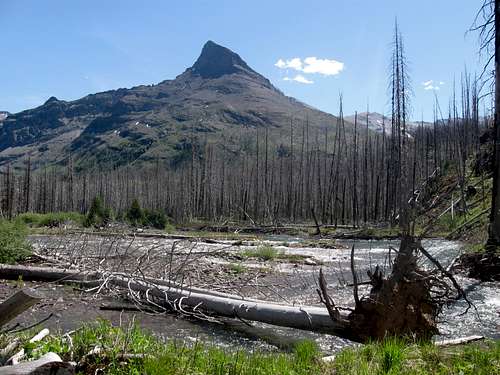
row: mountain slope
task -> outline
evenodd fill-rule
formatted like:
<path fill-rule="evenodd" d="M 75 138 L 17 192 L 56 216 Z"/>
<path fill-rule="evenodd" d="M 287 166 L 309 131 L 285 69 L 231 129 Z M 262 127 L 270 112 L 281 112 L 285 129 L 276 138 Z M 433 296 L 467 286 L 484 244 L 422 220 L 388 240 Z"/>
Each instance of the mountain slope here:
<path fill-rule="evenodd" d="M 29 155 L 34 166 L 65 163 L 70 155 L 81 169 L 97 165 L 110 168 L 132 163 L 139 164 L 162 158 L 169 163 L 176 162 L 194 142 L 218 142 L 237 151 L 241 146 L 241 138 L 248 137 L 255 129 L 267 127 L 270 131 L 270 137 L 278 141 L 289 129 L 291 116 L 303 122 L 307 119 L 311 129 L 332 126 L 337 122 L 335 117 L 310 107 L 292 98 L 286 96 L 273 86 L 270 81 L 249 67 L 240 56 L 226 48 L 209 41 L 205 45 L 195 64 L 173 80 L 164 81 L 156 85 L 120 89 L 89 95 L 81 99 L 69 102 L 52 97 L 40 107 L 7 116 L 0 128 L 0 165 L 10 162 L 18 164 Z"/>
<path fill-rule="evenodd" d="M 375 112 L 363 112 L 358 114 L 357 118 L 358 124 L 358 129 L 365 129 L 368 119 L 368 128 L 379 133 L 383 133 L 385 127 L 386 134 L 391 135 L 391 118 Z M 423 125 L 425 127 L 433 125 L 428 122 L 418 122 L 408 121 L 406 125 L 410 133 L 414 132 L 418 128 Z M 355 115 L 345 117 L 345 119 L 353 124 L 355 120 Z"/>

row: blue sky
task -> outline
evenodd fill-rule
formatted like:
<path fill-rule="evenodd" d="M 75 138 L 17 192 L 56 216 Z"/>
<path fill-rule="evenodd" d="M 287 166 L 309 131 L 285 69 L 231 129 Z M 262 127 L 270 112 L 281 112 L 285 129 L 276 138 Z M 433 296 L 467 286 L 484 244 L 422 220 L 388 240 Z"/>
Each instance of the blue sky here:
<path fill-rule="evenodd" d="M 435 93 L 446 108 L 455 77 L 458 81 L 466 65 L 471 72 L 480 71 L 481 63 L 478 54 L 477 34 L 466 34 L 483 0 L 328 0 L 324 1 L 238 0 L 175 1 L 85 0 L 0 0 L 0 110 L 16 112 L 40 105 L 52 95 L 65 100 L 72 100 L 94 92 L 143 84 L 151 84 L 174 78 L 194 63 L 204 43 L 210 39 L 235 51 L 254 69 L 267 77 L 282 91 L 320 109 L 333 113 L 338 111 L 338 94 L 343 92 L 345 112 L 365 111 L 368 103 L 371 111 L 387 112 L 387 76 L 394 19 L 398 18 L 406 45 L 414 91 L 413 118 L 432 119 L 432 105 Z M 302 64 L 298 69 L 276 67 L 280 58 L 285 65 L 293 58 L 299 58 Z M 316 57 L 315 64 L 307 70 L 306 57 Z M 422 83 L 432 81 L 426 86 L 439 87 L 439 90 L 426 89 Z"/>

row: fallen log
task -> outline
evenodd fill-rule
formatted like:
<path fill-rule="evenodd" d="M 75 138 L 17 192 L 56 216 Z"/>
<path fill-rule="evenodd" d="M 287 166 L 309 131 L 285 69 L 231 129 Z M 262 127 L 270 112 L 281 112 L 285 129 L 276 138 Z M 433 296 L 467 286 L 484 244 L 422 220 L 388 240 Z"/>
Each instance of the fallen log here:
<path fill-rule="evenodd" d="M 0 304 L 0 328 L 22 313 L 27 310 L 42 299 L 42 295 L 33 289 L 29 288 L 24 288 L 16 293 Z"/>
<path fill-rule="evenodd" d="M 49 352 L 38 359 L 33 361 L 25 362 L 10 366 L 0 367 L 0 375 L 71 375 L 76 373 L 73 365 L 66 362 L 62 362 L 61 358 L 56 353 Z"/>
<path fill-rule="evenodd" d="M 17 280 L 21 277 L 25 281 L 44 281 L 48 282 L 72 280 L 83 281 L 87 281 L 96 280 L 103 276 L 101 273 L 93 271 L 86 271 L 58 269 L 53 267 L 37 267 L 17 265 L 0 265 L 0 279 Z"/>
<path fill-rule="evenodd" d="M 334 334 L 347 338 L 354 339 L 347 326 L 340 321 L 333 321 L 325 308 L 304 306 L 300 307 L 281 305 L 263 302 L 243 301 L 243 300 L 203 294 L 192 292 L 187 289 L 182 290 L 173 288 L 164 289 L 155 287 L 140 281 L 133 281 L 119 276 L 111 281 L 114 285 L 149 294 L 167 303 L 175 303 L 177 309 L 182 312 L 185 306 L 196 309 L 197 308 L 221 316 L 259 322 L 286 327 Z"/>
<path fill-rule="evenodd" d="M 478 341 L 484 340 L 486 338 L 484 336 L 474 335 L 473 336 L 469 336 L 455 339 L 445 340 L 435 342 L 435 345 L 441 347 L 450 346 L 461 345 L 473 342 Z"/>
<path fill-rule="evenodd" d="M 340 316 L 338 320 L 332 320 L 327 310 L 321 307 L 299 306 L 289 306 L 254 300 L 245 300 L 241 297 L 229 295 L 192 288 L 179 288 L 172 285 L 160 285 L 146 279 L 140 280 L 122 275 L 107 275 L 107 284 L 117 286 L 133 292 L 138 292 L 145 296 L 148 302 L 152 296 L 157 300 L 153 302 L 186 314 L 185 308 L 189 308 L 195 311 L 202 311 L 220 316 L 260 322 L 274 325 L 333 334 L 346 338 L 356 340 L 358 336 L 353 334 L 345 320 Z M 44 281 L 51 281 L 63 279 L 99 279 L 103 276 L 96 272 L 87 273 L 70 270 L 59 270 L 52 268 L 45 269 L 33 267 L 0 265 L 0 278 L 17 278 L 21 276 L 25 279 L 36 279 Z"/>
<path fill-rule="evenodd" d="M 83 271 L 72 269 L 48 267 L 39 267 L 16 265 L 0 265 L 0 279 L 15 280 L 22 276 L 23 280 L 30 281 L 38 281 L 53 282 L 68 283 L 72 284 L 77 283 L 81 283 L 89 288 L 100 286 L 103 280 L 107 275 L 94 271 Z M 226 297 L 248 301 L 259 301 L 257 300 L 237 295 L 218 292 L 194 287 L 190 287 L 173 281 L 145 277 L 140 279 L 148 283 L 168 288 L 172 287 L 180 289 L 187 290 L 204 294 L 217 296 Z"/>

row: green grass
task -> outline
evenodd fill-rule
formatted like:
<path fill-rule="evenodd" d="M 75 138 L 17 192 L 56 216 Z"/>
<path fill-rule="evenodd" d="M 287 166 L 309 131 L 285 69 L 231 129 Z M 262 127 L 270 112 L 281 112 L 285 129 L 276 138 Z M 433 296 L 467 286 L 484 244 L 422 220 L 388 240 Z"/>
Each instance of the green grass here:
<path fill-rule="evenodd" d="M 469 208 L 467 214 L 461 214 L 457 213 L 452 216 L 451 211 L 441 216 L 434 225 L 433 233 L 445 236 L 452 232 L 460 227 L 469 220 L 473 218 L 483 212 L 487 207 L 482 203 L 481 203 Z M 478 218 L 474 224 L 474 228 L 475 227 L 485 228 L 487 224 L 488 220 L 488 214 L 484 214 Z"/>
<path fill-rule="evenodd" d="M 341 375 L 380 375 L 384 374 L 435 375 L 487 375 L 500 374 L 500 341 L 490 341 L 440 349 L 431 343 L 414 343 L 401 339 L 391 338 L 357 347 L 350 347 L 338 353 L 332 363 L 325 363 L 320 360 L 322 356 L 314 342 L 307 341 L 299 342 L 291 353 L 271 352 L 249 352 L 232 349 L 222 349 L 199 343 L 188 345 L 175 341 L 163 342 L 133 325 L 124 328 L 114 327 L 107 321 L 100 321 L 90 325 L 85 325 L 72 335 L 72 347 L 64 336 L 52 335 L 39 342 L 31 344 L 27 342 L 34 332 L 23 333 L 22 342 L 28 359 L 35 359 L 50 351 L 57 353 L 66 361 L 73 361 L 84 364 L 78 369 L 80 374 L 93 374 L 97 372 L 105 374 L 135 374 L 200 375 L 204 374 L 223 375 L 269 375 L 273 374 L 308 375 L 330 374 Z M 4 347 L 13 337 L 6 335 L 0 335 L 0 347 Z M 131 354 L 143 354 L 141 358 L 124 360 L 122 355 L 126 353 Z M 97 356 L 87 354 L 96 347 L 103 349 Z"/>
<path fill-rule="evenodd" d="M 280 253 L 278 250 L 271 246 L 267 245 L 262 245 L 254 249 L 250 248 L 244 250 L 242 254 L 244 258 L 257 258 L 264 261 L 275 260 L 279 257 Z"/>
<path fill-rule="evenodd" d="M 314 343 L 305 341 L 298 344 L 293 353 L 251 353 L 240 351 L 227 351 L 198 343 L 190 346 L 173 341 L 165 343 L 133 326 L 126 329 L 113 327 L 107 322 L 101 321 L 96 324 L 85 326 L 72 336 L 73 345 L 71 349 L 66 338 L 59 336 L 51 336 L 44 341 L 24 346 L 28 358 L 37 358 L 50 351 L 56 352 L 65 360 L 73 360 L 79 362 L 96 346 L 103 348 L 103 352 L 97 356 L 87 356 L 84 362 L 85 366 L 79 369 L 80 373 L 93 373 L 101 367 L 104 374 L 146 374 L 157 375 L 206 374 L 223 375 L 284 374 L 305 375 L 322 373 L 322 366 L 319 360 L 320 353 Z M 125 361 L 121 358 L 123 353 L 144 354 L 146 357 Z"/>
<path fill-rule="evenodd" d="M 242 274 L 246 272 L 247 271 L 247 267 L 244 266 L 244 265 L 236 263 L 231 263 L 227 265 L 227 269 L 233 273 L 236 274 Z"/>
<path fill-rule="evenodd" d="M 176 231 L 176 227 L 172 224 L 167 222 L 165 225 L 164 229 L 167 234 L 171 234 L 175 232 Z"/>
<path fill-rule="evenodd" d="M 484 243 L 476 243 L 478 244 L 473 244 L 469 245 L 465 248 L 465 252 L 468 253 L 482 253 L 486 251 Z"/>
<path fill-rule="evenodd" d="M 273 247 L 269 245 L 262 245 L 255 248 L 248 248 L 244 250 L 241 254 L 244 258 L 256 258 L 260 260 L 265 261 L 279 260 L 286 261 L 294 263 L 299 263 L 303 261 L 307 257 L 302 255 L 296 254 L 288 254 L 278 250 Z"/>
<path fill-rule="evenodd" d="M 452 375 L 456 374 L 471 375 L 483 375 L 500 374 L 500 342 L 488 342 L 448 348 L 440 348 L 430 343 L 412 344 L 400 339 L 388 338 L 382 342 L 368 344 L 358 348 L 347 348 L 337 355 L 334 364 L 334 373 L 349 375 L 389 374 L 428 375 Z"/>
<path fill-rule="evenodd" d="M 26 225 L 21 222 L 16 221 L 0 220 L 0 263 L 12 264 L 22 260 L 31 254 L 31 245 L 26 241 L 27 230 Z"/>
<path fill-rule="evenodd" d="M 82 214 L 74 212 L 57 212 L 53 213 L 48 213 L 44 214 L 36 213 L 24 213 L 17 216 L 16 220 L 21 222 L 31 227 L 57 227 L 66 223 L 71 223 L 75 224 L 79 226 L 83 225 L 85 218 Z"/>

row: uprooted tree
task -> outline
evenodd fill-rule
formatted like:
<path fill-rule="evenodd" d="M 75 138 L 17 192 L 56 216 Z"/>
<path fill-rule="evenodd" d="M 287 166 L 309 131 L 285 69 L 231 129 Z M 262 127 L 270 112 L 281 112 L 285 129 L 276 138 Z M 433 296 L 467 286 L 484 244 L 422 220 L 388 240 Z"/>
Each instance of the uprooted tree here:
<path fill-rule="evenodd" d="M 368 295 L 360 298 L 358 288 L 359 284 L 354 262 L 354 245 L 351 254 L 351 268 L 353 280 L 355 307 L 348 315 L 343 317 L 328 292 L 324 274 L 320 272 L 318 293 L 334 321 L 344 321 L 349 327 L 352 334 L 357 340 L 380 339 L 388 335 L 409 335 L 419 338 L 427 339 L 438 332 L 436 320 L 444 304 L 453 299 L 463 298 L 467 299 L 465 294 L 450 272 L 443 267 L 438 261 L 422 247 L 420 239 L 415 236 L 414 223 L 414 213 L 419 203 L 419 191 L 412 192 L 408 182 L 407 148 L 410 141 L 407 132 L 407 121 L 409 110 L 410 89 L 403 41 L 396 22 L 394 37 L 394 43 L 391 64 L 391 81 L 390 89 L 392 108 L 392 130 L 390 154 L 391 174 L 388 179 L 392 196 L 400 199 L 398 212 L 393 212 L 393 223 L 398 222 L 401 233 L 400 250 L 392 249 L 396 254 L 390 274 L 386 276 L 378 265 L 373 272 L 368 272 L 371 289 Z M 423 256 L 432 267 L 423 267 L 419 261 Z"/>

